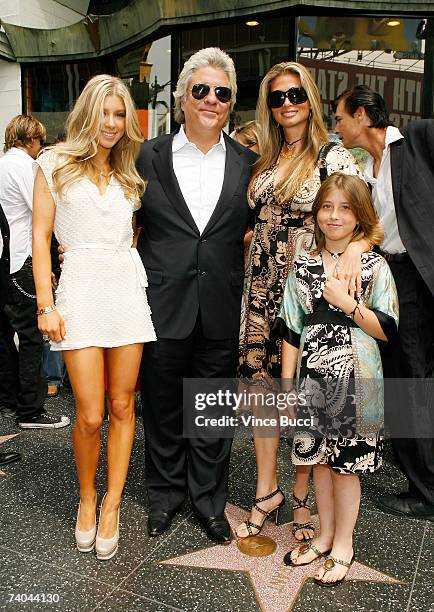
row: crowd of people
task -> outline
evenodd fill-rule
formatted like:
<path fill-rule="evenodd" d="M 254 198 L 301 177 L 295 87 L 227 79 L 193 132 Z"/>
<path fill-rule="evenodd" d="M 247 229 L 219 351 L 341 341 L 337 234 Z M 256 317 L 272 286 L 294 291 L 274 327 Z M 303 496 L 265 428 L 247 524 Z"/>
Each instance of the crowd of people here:
<path fill-rule="evenodd" d="M 67 119 L 65 139 L 40 152 L 46 130 L 34 117 L 19 115 L 9 123 L 5 137 L 5 155 L 0 161 L 0 218 L 2 232 L 0 342 L 0 407 L 4 416 L 14 416 L 20 429 L 57 429 L 69 425 L 69 417 L 46 412 L 47 381 L 42 359 L 44 339 L 53 355 L 62 352 L 75 400 L 73 443 L 80 494 L 75 531 L 77 549 L 107 561 L 118 552 L 119 514 L 135 431 L 134 391 L 139 378 L 145 439 L 145 476 L 149 504 L 148 533 L 154 537 L 165 533 L 188 495 L 197 518 L 211 541 L 229 544 L 232 532 L 225 516 L 232 437 L 183 436 L 183 379 L 238 379 L 241 386 L 263 394 L 276 387 L 311 399 L 294 407 L 296 417 L 310 417 L 311 427 L 294 430 L 291 459 L 295 467 L 293 535 L 301 544 L 284 556 L 285 565 L 305 565 L 322 556 L 325 560 L 314 580 L 321 586 L 334 586 L 344 579 L 354 558 L 353 534 L 360 506 L 360 475 L 374 472 L 382 466 L 384 446 L 384 411 L 381 393 L 369 397 L 360 390 L 364 380 L 431 378 L 433 371 L 434 314 L 434 263 L 432 197 L 434 190 L 434 120 L 416 120 L 401 130 L 391 125 L 382 96 L 361 84 L 341 94 L 334 104 L 339 142 L 330 141 L 324 122 L 318 89 L 308 69 L 296 62 L 280 62 L 266 73 L 259 89 L 256 120 L 235 129 L 230 138 L 223 130 L 236 101 L 237 85 L 233 60 L 219 48 L 206 48 L 195 53 L 183 66 L 174 92 L 176 132 L 144 142 L 128 87 L 119 79 L 105 74 L 90 79 Z M 393 435 L 393 415 L 385 414 L 396 456 L 409 482 L 409 491 L 380 498 L 379 508 L 395 515 L 434 520 L 434 435 L 416 436 L 416 420 L 425 412 L 409 390 L 406 400 L 409 437 Z M 236 528 L 236 538 L 258 537 L 267 518 L 286 503 L 277 478 L 277 457 L 281 436 L 278 419 L 275 427 L 253 428 L 257 470 L 255 498 L 249 519 Z M 108 407 L 107 490 L 101 502 L 98 523 L 96 479 L 106 394 Z M 308 486 L 312 469 L 321 530 L 316 534 L 311 518 Z M 371 155 L 363 173 L 348 148 L 363 148 Z M 53 231 L 60 246 L 61 274 L 51 248 Z M 18 460 L 18 453 L 0 453 L 0 465 Z"/>

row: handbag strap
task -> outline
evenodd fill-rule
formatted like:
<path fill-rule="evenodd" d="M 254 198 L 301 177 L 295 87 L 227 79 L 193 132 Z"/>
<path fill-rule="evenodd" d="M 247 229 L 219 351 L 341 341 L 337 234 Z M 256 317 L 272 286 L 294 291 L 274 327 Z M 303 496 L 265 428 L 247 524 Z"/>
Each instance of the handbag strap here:
<path fill-rule="evenodd" d="M 326 179 L 327 179 L 328 175 L 326 158 L 331 149 L 340 143 L 334 142 L 328 142 L 322 146 L 319 152 L 317 160 L 317 164 L 319 168 L 320 176 L 320 180 L 322 184 Z"/>

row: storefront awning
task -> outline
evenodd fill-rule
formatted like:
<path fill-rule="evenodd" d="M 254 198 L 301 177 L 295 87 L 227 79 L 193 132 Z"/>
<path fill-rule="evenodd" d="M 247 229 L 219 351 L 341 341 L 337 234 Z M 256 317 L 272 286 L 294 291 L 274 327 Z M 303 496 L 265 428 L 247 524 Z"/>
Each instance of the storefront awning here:
<path fill-rule="evenodd" d="M 147 36 L 154 34 L 162 27 L 212 22 L 227 18 L 252 16 L 262 13 L 297 6 L 299 15 L 303 13 L 303 7 L 336 13 L 350 10 L 391 15 L 414 15 L 422 17 L 434 15 L 434 5 L 432 0 L 423 1 L 411 0 L 315 0 L 136 0 L 116 13 L 106 16 L 88 15 L 80 22 L 67 27 L 52 30 L 28 28 L 2 23 L 12 52 L 18 62 L 73 60 L 101 57 L 135 43 Z"/>

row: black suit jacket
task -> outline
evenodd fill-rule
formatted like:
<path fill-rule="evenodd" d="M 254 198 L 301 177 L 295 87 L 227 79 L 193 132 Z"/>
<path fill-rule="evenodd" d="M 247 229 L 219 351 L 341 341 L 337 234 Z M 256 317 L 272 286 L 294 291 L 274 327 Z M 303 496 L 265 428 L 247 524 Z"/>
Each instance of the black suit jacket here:
<path fill-rule="evenodd" d="M 409 123 L 406 127 L 399 129 L 405 138 L 390 144 L 392 184 L 399 231 L 401 239 L 411 259 L 419 271 L 426 284 L 434 296 L 434 120 L 418 120 Z"/>
<path fill-rule="evenodd" d="M 226 151 L 225 175 L 221 194 L 214 211 L 204 231 L 200 234 L 181 192 L 173 169 L 172 154 L 173 133 L 146 142 L 142 147 L 137 163 L 138 170 L 147 183 L 137 223 L 142 226 L 137 246 L 148 276 L 148 298 L 152 312 L 152 316 L 158 338 L 175 339 L 185 339 L 193 330 L 199 310 L 205 336 L 210 339 L 224 339 L 237 337 L 239 330 L 240 310 L 244 276 L 243 259 L 243 238 L 251 217 L 247 201 L 246 192 L 256 155 L 225 135 Z"/>
<path fill-rule="evenodd" d="M 3 248 L 0 260 L 0 311 L 2 310 L 6 302 L 10 275 L 10 249 L 9 245 L 10 241 L 10 233 L 8 221 L 0 204 L 0 230 L 3 242 Z"/>

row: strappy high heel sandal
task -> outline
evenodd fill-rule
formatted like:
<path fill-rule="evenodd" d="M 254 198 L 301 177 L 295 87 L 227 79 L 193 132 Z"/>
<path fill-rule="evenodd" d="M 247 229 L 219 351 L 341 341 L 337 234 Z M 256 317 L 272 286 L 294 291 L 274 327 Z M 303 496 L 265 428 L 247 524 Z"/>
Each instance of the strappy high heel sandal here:
<path fill-rule="evenodd" d="M 297 541 L 310 540 L 314 537 L 315 533 L 315 529 L 314 525 L 312 521 L 301 523 L 293 521 L 292 534 Z M 311 506 L 308 502 L 309 491 L 306 495 L 302 500 L 295 496 L 293 492 L 293 512 L 301 508 L 311 510 Z M 303 530 L 308 530 L 313 532 L 312 536 L 308 538 L 304 537 L 302 539 L 297 538 L 295 534 L 299 531 Z"/>
<path fill-rule="evenodd" d="M 237 532 L 237 537 L 246 537 L 259 535 L 262 529 L 266 519 L 272 514 L 275 513 L 275 524 L 278 524 L 279 511 L 284 505 L 286 500 L 285 496 L 279 487 L 277 489 L 268 495 L 260 498 L 256 498 L 254 503 L 253 508 L 263 515 L 264 517 L 260 525 L 254 523 L 249 520 L 245 521 L 241 523 L 240 527 L 245 525 L 248 532 L 249 536 L 239 536 Z M 283 497 L 280 503 L 269 511 L 266 511 L 259 507 L 258 504 L 259 503 L 266 501 L 272 498 L 279 493 L 281 493 Z M 252 533 L 252 528 L 257 529 L 256 533 Z"/>

